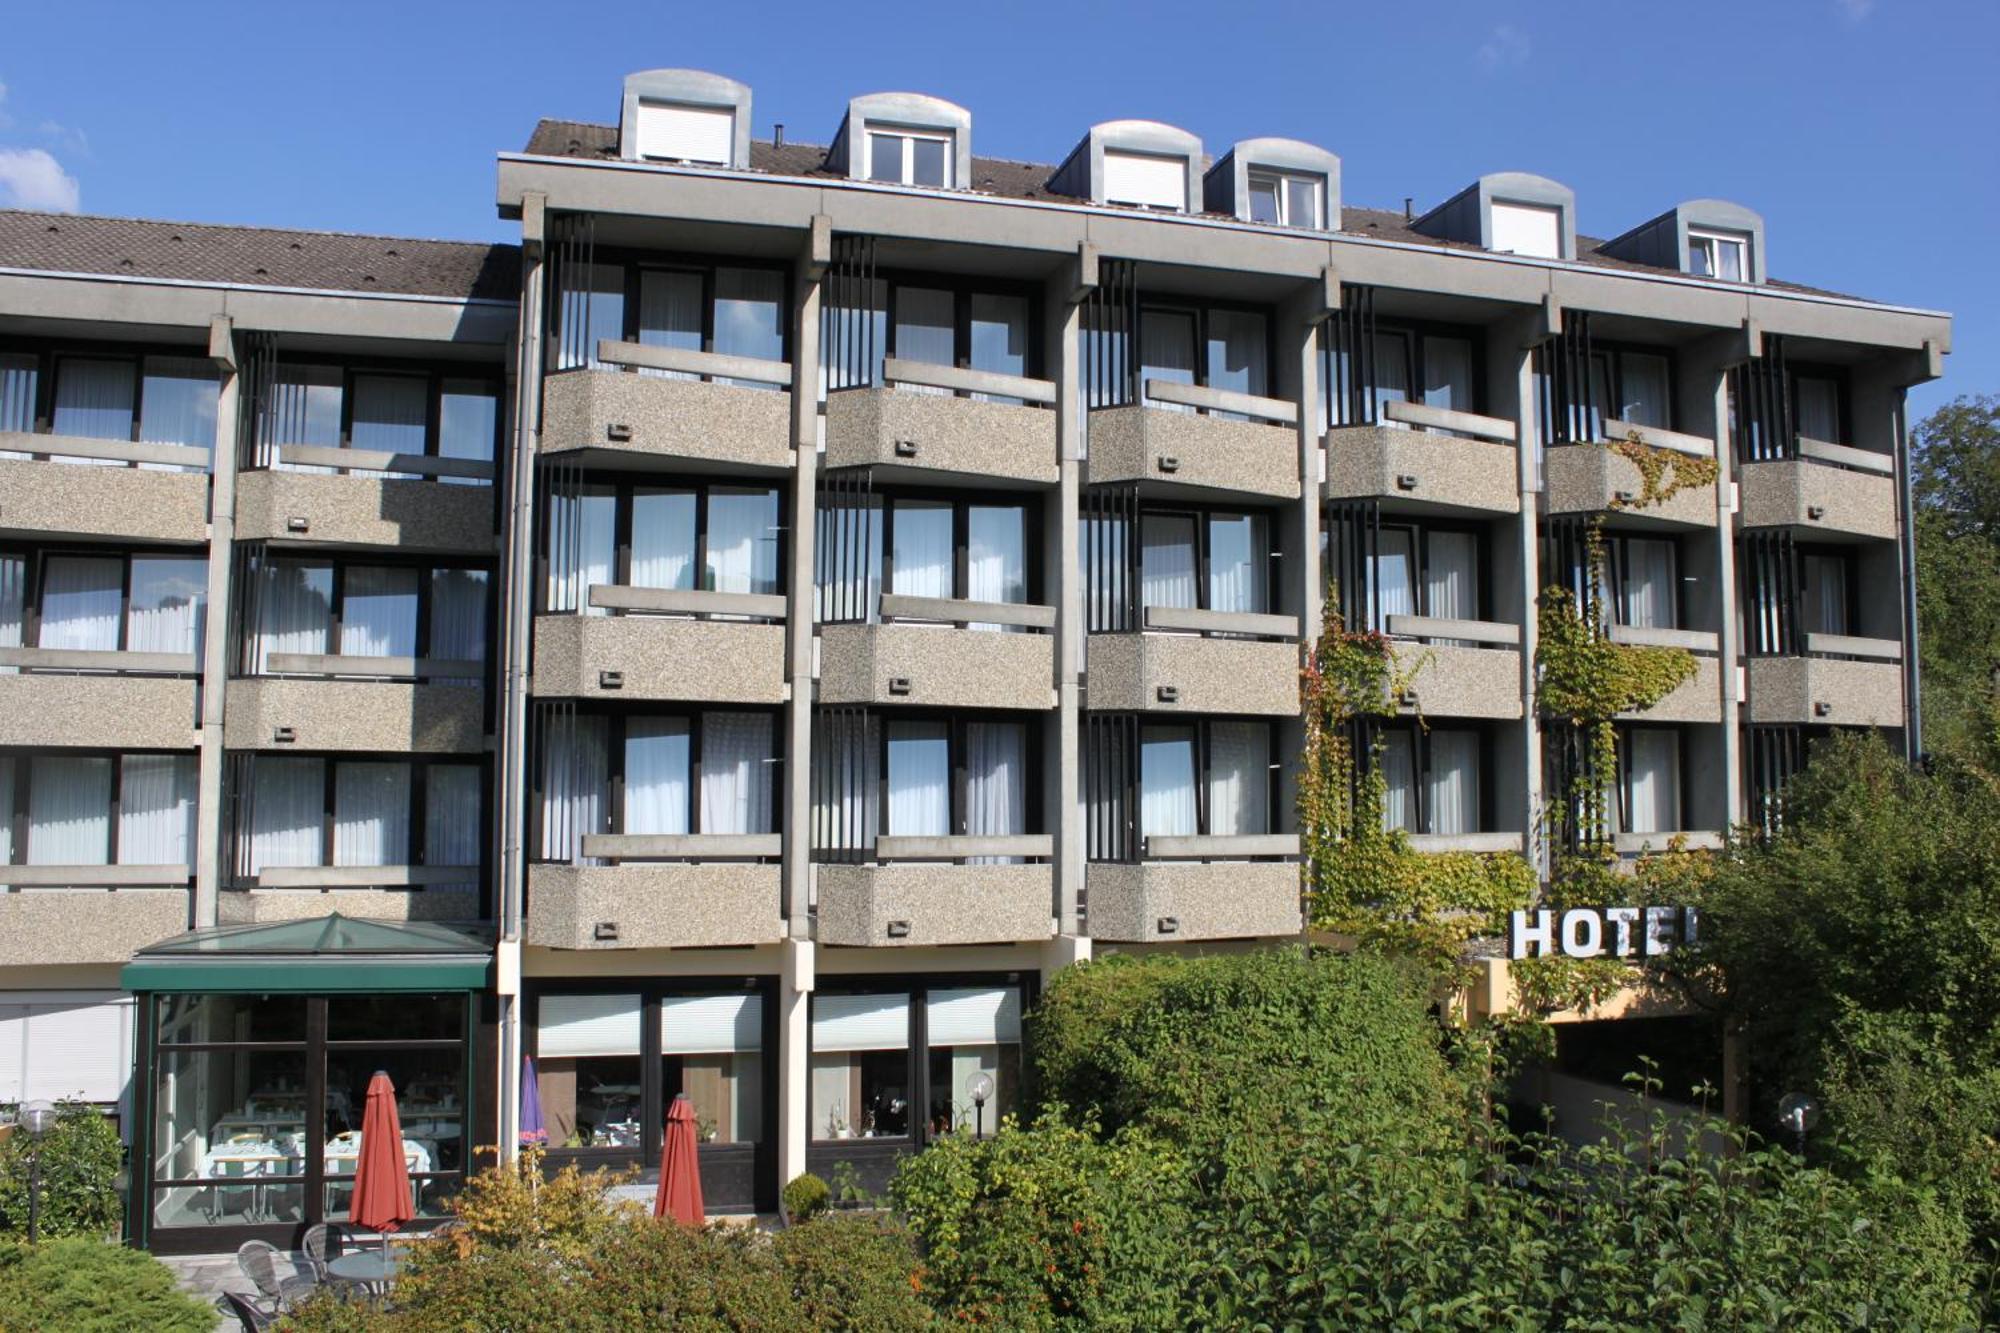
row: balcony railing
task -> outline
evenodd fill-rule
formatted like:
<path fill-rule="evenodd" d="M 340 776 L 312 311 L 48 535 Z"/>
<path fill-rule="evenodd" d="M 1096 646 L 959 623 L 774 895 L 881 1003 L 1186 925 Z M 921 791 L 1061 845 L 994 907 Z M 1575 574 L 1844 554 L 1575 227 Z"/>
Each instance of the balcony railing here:
<path fill-rule="evenodd" d="M 588 589 L 588 605 L 620 614 L 666 615 L 699 618 L 749 618 L 781 621 L 787 617 L 787 598 L 780 594 L 759 594 L 686 589 L 665 589 L 624 585 L 591 584 Z"/>
<path fill-rule="evenodd" d="M 785 362 L 687 349 L 640 344 L 606 339 L 597 343 L 597 360 L 604 364 L 634 370 L 649 369 L 699 377 L 705 380 L 743 380 L 779 387 L 789 387 L 793 382 L 793 366 Z"/>

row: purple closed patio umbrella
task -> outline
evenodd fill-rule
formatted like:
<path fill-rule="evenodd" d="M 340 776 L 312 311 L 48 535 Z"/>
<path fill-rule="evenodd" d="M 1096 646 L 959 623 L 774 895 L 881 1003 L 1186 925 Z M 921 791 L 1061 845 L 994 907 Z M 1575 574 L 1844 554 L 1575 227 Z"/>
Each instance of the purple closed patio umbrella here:
<path fill-rule="evenodd" d="M 519 1141 L 522 1146 L 546 1144 L 547 1132 L 544 1126 L 539 1093 L 538 1078 L 533 1057 L 525 1057 L 521 1089 Z"/>

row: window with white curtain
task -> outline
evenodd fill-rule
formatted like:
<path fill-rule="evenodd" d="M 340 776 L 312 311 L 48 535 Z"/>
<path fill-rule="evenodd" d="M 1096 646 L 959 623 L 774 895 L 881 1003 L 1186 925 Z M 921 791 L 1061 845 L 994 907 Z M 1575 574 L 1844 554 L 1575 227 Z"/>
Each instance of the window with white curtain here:
<path fill-rule="evenodd" d="M 1612 542 L 1616 588 L 1613 609 L 1616 623 L 1632 628 L 1669 629 L 1678 627 L 1678 584 L 1676 543 L 1670 538 L 1617 537 Z"/>
<path fill-rule="evenodd" d="M 1803 588 L 1801 602 L 1801 628 L 1805 634 L 1847 635 L 1853 632 L 1849 613 L 1852 559 L 1850 555 L 1829 553 L 1802 555 Z"/>
<path fill-rule="evenodd" d="M 479 866 L 482 860 L 485 771 L 480 765 L 461 762 L 258 754 L 240 756 L 232 771 L 233 799 L 247 816 L 237 827 L 236 865 L 241 874 L 253 878 L 272 868 L 432 866 L 462 868 Z"/>
<path fill-rule="evenodd" d="M 1795 428 L 1798 436 L 1830 443 L 1845 443 L 1840 426 L 1840 382 L 1829 376 L 1797 374 L 1793 378 L 1795 403 Z"/>
<path fill-rule="evenodd" d="M 1634 727 L 1626 730 L 1620 749 L 1622 776 L 1620 831 L 1635 834 L 1659 834 L 1677 832 L 1682 828 L 1680 777 L 1680 735 L 1674 729 Z"/>

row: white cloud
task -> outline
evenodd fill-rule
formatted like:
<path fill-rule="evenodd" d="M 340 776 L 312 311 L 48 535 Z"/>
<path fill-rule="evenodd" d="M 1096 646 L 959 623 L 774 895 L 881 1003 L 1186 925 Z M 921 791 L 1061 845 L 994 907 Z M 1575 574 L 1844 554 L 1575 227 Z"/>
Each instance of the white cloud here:
<path fill-rule="evenodd" d="M 1476 60 L 1483 69 L 1491 71 L 1524 65 L 1532 54 L 1532 45 L 1526 34 L 1508 23 L 1496 26 L 1476 53 Z"/>
<path fill-rule="evenodd" d="M 65 172 L 60 164 L 52 155 L 41 149 L 0 149 L 0 206 L 67 212 L 77 212 L 80 205 L 80 187 L 76 179 Z"/>
<path fill-rule="evenodd" d="M 1871 14 L 1875 6 L 1876 0 L 1836 0 L 1836 5 L 1848 22 L 1859 23 Z"/>

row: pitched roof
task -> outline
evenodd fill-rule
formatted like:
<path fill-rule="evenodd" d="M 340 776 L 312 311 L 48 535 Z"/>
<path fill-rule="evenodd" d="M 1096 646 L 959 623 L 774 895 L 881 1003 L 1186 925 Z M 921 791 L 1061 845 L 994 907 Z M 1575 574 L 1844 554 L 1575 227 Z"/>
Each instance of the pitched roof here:
<path fill-rule="evenodd" d="M 524 150 L 529 155 L 604 160 L 619 160 L 618 127 L 546 118 L 538 123 Z M 1013 198 L 1075 203 L 1075 199 L 1046 188 L 1056 166 L 974 156 L 972 163 L 970 192 Z M 1433 248 L 1484 252 L 1475 244 L 1445 240 L 1413 230 L 1402 212 L 1343 205 L 1341 234 L 1362 236 Z M 750 172 L 799 177 L 842 178 L 827 168 L 827 146 L 789 142 L 782 145 L 753 140 L 750 146 Z M 1577 235 L 1577 262 L 1638 273 L 1679 273 L 1675 270 L 1627 261 L 1601 252 L 1605 239 Z M 1829 296 L 1841 294 L 1772 280 L 1765 285 L 1776 289 Z"/>
<path fill-rule="evenodd" d="M 518 296 L 519 247 L 481 242 L 459 242 L 10 210 L 0 210 L 0 267 L 349 292 L 379 292 L 510 301 Z"/>

